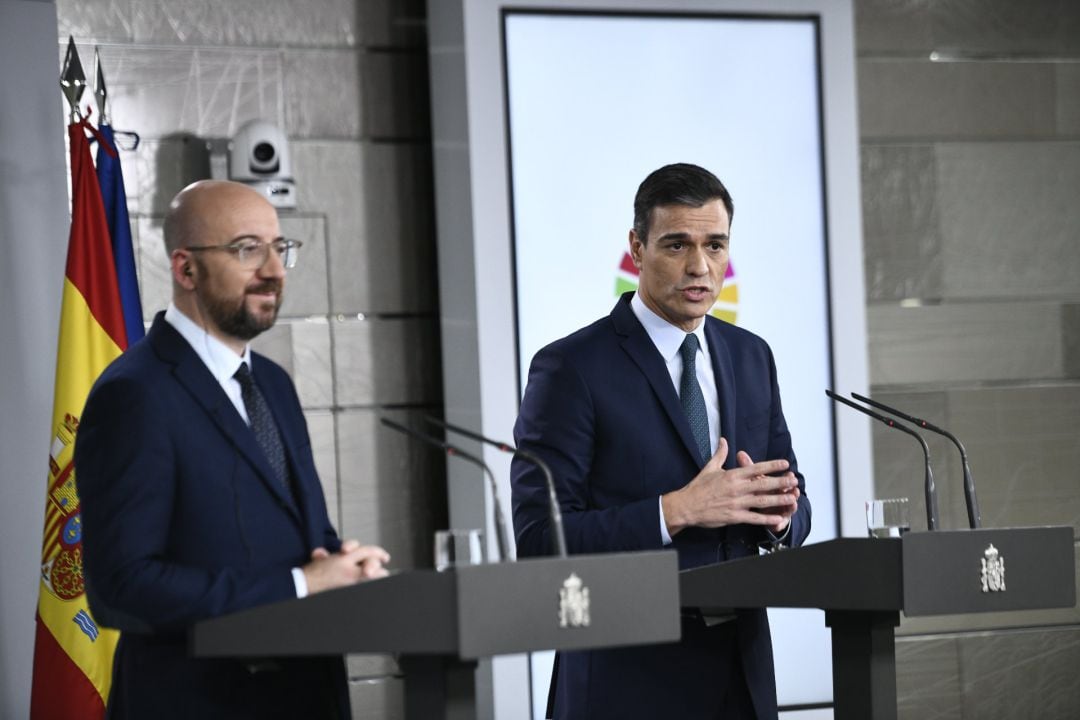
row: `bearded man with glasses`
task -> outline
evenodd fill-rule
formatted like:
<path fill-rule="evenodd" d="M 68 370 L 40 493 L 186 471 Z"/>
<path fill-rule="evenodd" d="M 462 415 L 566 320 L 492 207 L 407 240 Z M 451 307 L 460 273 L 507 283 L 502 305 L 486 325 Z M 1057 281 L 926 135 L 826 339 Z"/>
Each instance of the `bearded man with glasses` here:
<path fill-rule="evenodd" d="M 109 718 L 350 718 L 344 662 L 338 657 L 267 660 L 193 659 L 187 653 L 187 630 L 199 620 L 385 576 L 389 556 L 382 548 L 339 539 L 329 520 L 305 422 L 292 380 L 280 366 L 250 350 L 249 341 L 273 325 L 279 312 L 287 269 L 295 265 L 301 242 L 282 238 L 275 209 L 247 185 L 203 180 L 178 193 L 163 223 L 173 287 L 172 303 L 154 319 L 150 332 L 106 369 L 90 392 L 76 440 L 75 465 L 82 508 L 86 586 L 92 611 L 100 624 L 121 630 L 107 712 Z"/>

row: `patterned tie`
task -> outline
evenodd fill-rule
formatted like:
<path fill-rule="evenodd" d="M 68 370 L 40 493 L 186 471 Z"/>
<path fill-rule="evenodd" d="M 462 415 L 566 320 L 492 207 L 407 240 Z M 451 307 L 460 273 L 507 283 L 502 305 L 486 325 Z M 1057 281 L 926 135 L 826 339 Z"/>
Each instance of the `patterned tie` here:
<path fill-rule="evenodd" d="M 242 397 L 250 422 L 251 427 L 280 485 L 285 489 L 287 497 L 292 498 L 292 491 L 290 486 L 285 453 L 279 432 L 267 402 L 256 384 L 246 363 L 242 363 L 233 377 L 241 384 Z"/>
<path fill-rule="evenodd" d="M 708 417 L 704 397 L 696 376 L 696 355 L 699 345 L 696 335 L 688 333 L 680 348 L 683 366 L 680 382 L 680 400 L 699 450 L 701 454 L 703 462 L 707 462 L 711 455 L 711 443 Z"/>

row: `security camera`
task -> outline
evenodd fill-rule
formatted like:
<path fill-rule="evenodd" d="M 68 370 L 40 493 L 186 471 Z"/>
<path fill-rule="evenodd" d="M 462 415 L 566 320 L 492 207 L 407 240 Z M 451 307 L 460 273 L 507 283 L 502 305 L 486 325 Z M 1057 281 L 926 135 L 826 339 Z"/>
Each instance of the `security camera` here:
<path fill-rule="evenodd" d="M 252 120 L 240 127 L 229 146 L 229 179 L 250 185 L 264 195 L 277 208 L 296 208 L 296 192 L 292 174 L 287 140 L 283 132 L 273 124 L 263 120 Z"/>

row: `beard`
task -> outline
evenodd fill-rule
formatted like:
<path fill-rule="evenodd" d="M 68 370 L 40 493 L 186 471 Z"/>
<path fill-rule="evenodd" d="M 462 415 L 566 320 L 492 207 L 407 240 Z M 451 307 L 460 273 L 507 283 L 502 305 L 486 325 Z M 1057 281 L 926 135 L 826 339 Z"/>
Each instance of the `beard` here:
<path fill-rule="evenodd" d="M 202 286 L 197 286 L 196 291 L 203 309 L 218 328 L 227 335 L 248 342 L 274 325 L 283 299 L 281 280 L 268 280 L 247 288 L 244 294 L 235 299 L 217 295 Z M 276 292 L 276 299 L 273 303 L 271 311 L 261 316 L 256 315 L 249 310 L 246 302 L 248 293 Z"/>

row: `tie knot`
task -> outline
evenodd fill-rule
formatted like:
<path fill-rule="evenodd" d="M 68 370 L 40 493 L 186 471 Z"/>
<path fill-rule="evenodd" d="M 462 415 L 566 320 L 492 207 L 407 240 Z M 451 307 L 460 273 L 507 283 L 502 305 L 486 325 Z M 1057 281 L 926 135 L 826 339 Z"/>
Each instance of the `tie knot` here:
<path fill-rule="evenodd" d="M 247 389 L 252 385 L 252 377 L 251 372 L 246 362 L 242 362 L 233 377 L 239 382 L 242 388 Z"/>
<path fill-rule="evenodd" d="M 680 352 L 684 363 L 691 363 L 694 361 L 699 345 L 697 336 L 693 334 L 687 334 L 680 348 Z"/>

